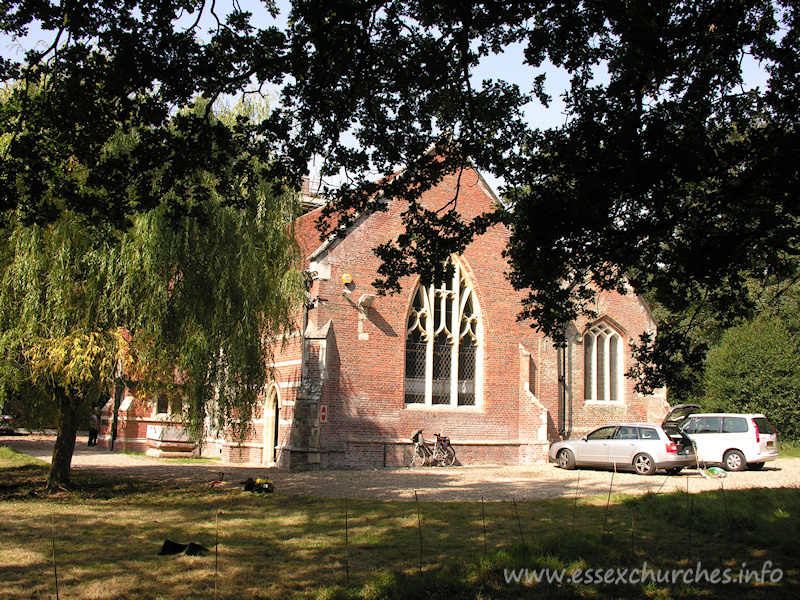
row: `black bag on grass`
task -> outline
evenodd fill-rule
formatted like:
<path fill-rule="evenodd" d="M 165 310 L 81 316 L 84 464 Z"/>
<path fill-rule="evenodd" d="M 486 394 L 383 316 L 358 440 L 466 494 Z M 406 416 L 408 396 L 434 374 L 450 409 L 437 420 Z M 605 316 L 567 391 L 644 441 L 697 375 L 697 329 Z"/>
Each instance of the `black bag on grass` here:
<path fill-rule="evenodd" d="M 167 555 L 174 555 L 181 554 L 189 556 L 204 556 L 210 552 L 209 549 L 193 542 L 185 543 L 178 543 L 168 539 L 163 543 L 158 555 L 162 556 Z"/>

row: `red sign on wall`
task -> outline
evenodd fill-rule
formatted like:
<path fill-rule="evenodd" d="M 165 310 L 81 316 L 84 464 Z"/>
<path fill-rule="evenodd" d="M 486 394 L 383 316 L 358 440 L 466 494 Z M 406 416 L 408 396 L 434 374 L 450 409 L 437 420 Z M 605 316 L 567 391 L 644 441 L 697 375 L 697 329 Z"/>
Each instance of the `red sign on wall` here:
<path fill-rule="evenodd" d="M 320 410 L 320 423 L 324 423 L 327 422 L 327 406 L 325 405 L 321 405 Z"/>

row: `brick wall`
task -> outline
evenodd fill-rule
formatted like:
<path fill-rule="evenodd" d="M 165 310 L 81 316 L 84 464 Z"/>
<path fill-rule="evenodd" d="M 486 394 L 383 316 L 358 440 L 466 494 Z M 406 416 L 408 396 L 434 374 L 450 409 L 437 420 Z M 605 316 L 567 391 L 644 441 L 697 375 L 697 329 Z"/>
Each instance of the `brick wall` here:
<path fill-rule="evenodd" d="M 388 210 L 361 219 L 344 239 L 334 241 L 311 259 L 321 275 L 315 280 L 310 293 L 319 299 L 319 305 L 308 313 L 308 323 L 317 329 L 329 325 L 325 361 L 325 377 L 319 371 L 319 350 L 310 347 L 306 357 L 307 378 L 325 382 L 303 410 L 306 425 L 293 428 L 295 452 L 291 455 L 305 464 L 309 438 L 313 437 L 319 466 L 379 466 L 401 463 L 403 446 L 415 430 L 423 428 L 428 439 L 438 432 L 448 434 L 459 451 L 459 459 L 474 464 L 531 462 L 546 459 L 547 442 L 556 438 L 559 409 L 558 357 L 554 345 L 526 323 L 517 322 L 521 295 L 513 290 L 504 275 L 509 267 L 501 255 L 509 233 L 499 225 L 474 241 L 464 253 L 462 264 L 474 290 L 484 330 L 481 400 L 479 407 L 427 407 L 404 404 L 405 324 L 418 280 L 407 277 L 400 295 L 377 297 L 371 307 L 363 309 L 357 305 L 362 294 L 376 294 L 373 284 L 380 263 L 371 249 L 401 233 L 402 202 L 392 202 Z M 566 382 L 568 433 L 621 417 L 646 415 L 645 402 L 632 392 L 632 383 L 626 382 L 624 406 L 583 406 L 583 349 L 573 341 L 567 351 Z M 424 202 L 434 209 L 450 201 L 459 185 L 458 210 L 468 217 L 486 210 L 493 199 L 475 173 L 466 173 L 458 183 L 453 176 L 425 195 Z M 652 319 L 636 297 L 605 293 L 598 296 L 598 313 L 612 315 L 616 324 L 621 324 L 630 339 L 653 326 Z M 327 422 L 319 422 L 320 408 L 325 406 Z M 586 322 L 575 323 L 575 332 L 584 330 Z M 353 279 L 348 285 L 341 281 L 344 273 Z"/>

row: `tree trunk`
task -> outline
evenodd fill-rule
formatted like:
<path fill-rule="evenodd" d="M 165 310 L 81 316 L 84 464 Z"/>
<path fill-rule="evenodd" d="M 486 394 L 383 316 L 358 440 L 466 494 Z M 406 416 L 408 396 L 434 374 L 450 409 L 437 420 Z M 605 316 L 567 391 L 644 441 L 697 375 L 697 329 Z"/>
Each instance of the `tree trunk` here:
<path fill-rule="evenodd" d="M 117 437 L 118 421 L 118 414 L 123 394 L 125 390 L 125 387 L 121 379 L 117 378 L 115 381 L 113 388 L 113 407 L 111 429 L 110 448 L 113 452 L 115 442 Z"/>
<path fill-rule="evenodd" d="M 57 387 L 53 390 L 54 398 L 58 404 L 60 413 L 58 431 L 51 462 L 51 466 L 46 485 L 47 489 L 51 491 L 70 486 L 70 467 L 75 445 L 78 426 L 78 418 L 82 402 L 81 398 L 73 397 L 63 388 Z"/>

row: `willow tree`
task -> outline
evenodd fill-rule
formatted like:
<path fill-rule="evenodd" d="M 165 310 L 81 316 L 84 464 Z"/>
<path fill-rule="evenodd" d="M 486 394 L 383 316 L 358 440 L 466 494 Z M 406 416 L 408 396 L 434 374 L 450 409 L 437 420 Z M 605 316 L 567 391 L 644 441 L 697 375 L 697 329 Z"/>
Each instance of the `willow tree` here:
<path fill-rule="evenodd" d="M 79 416 L 86 403 L 97 403 L 117 367 L 120 338 L 113 311 L 106 298 L 114 264 L 117 239 L 71 214 L 64 214 L 62 218 L 46 227 L 17 225 L 13 230 L 10 241 L 14 254 L 3 275 L 0 299 L 0 375 L 5 395 L 11 390 L 39 390 L 47 392 L 59 417 L 58 432 L 48 484 L 51 489 L 69 484 L 69 466 L 74 448 Z"/>
<path fill-rule="evenodd" d="M 114 290 L 115 303 L 124 315 L 137 361 L 135 369 L 145 387 L 175 388 L 183 403 L 185 421 L 199 440 L 204 427 L 241 438 L 248 426 L 252 412 L 271 375 L 268 369 L 277 340 L 292 331 L 304 287 L 297 252 L 289 227 L 296 216 L 297 194 L 284 189 L 279 194 L 268 180 L 256 180 L 239 188 L 239 207 L 223 206 L 222 199 L 211 196 L 196 203 L 191 215 L 174 216 L 166 205 L 138 217 L 121 244 L 120 261 L 123 270 L 120 287 Z"/>
<path fill-rule="evenodd" d="M 217 425 L 232 421 L 233 414 L 246 420 L 258 389 L 267 379 L 268 339 L 286 331 L 296 291 L 292 245 L 285 231 L 293 213 L 294 197 L 283 190 L 281 182 L 298 183 L 291 163 L 305 164 L 305 159 L 277 159 L 288 127 L 277 109 L 257 118 L 245 113 L 223 121 L 214 117 L 213 100 L 284 79 L 283 34 L 269 22 L 275 5 L 269 0 L 262 4 L 263 27 L 255 27 L 235 0 L 87 1 L 77 2 L 8 0 L 0 13 L 0 33 L 23 39 L 35 27 L 45 39 L 25 53 L 0 57 L 0 224 L 14 253 L 0 253 L 3 269 L 0 299 L 0 381 L 6 390 L 31 390 L 59 405 L 59 433 L 48 486 L 68 485 L 70 463 L 80 408 L 107 392 L 124 356 L 142 361 L 127 370 L 145 373 L 148 381 L 182 385 L 196 428 L 213 400 Z"/>
<path fill-rule="evenodd" d="M 268 178 L 269 166 L 247 152 L 243 141 L 242 151 L 228 160 L 229 185 L 219 188 L 217 176 L 199 167 L 174 177 L 179 155 L 152 167 L 151 181 L 170 178 L 171 185 L 162 189 L 163 200 L 152 209 L 133 214 L 127 228 L 62 207 L 57 218 L 41 224 L 27 223 L 21 209 L 7 214 L 13 253 L 6 255 L 0 293 L 0 383 L 5 391 L 35 388 L 46 393 L 59 410 L 58 434 L 47 485 L 50 489 L 69 486 L 69 472 L 81 411 L 108 395 L 114 379 L 122 373 L 132 374 L 152 386 L 179 387 L 186 406 L 185 417 L 196 434 L 207 424 L 241 434 L 270 375 L 267 367 L 275 338 L 290 332 L 302 284 L 296 265 L 296 248 L 288 230 L 298 204 L 296 195 Z M 195 121 L 210 120 L 220 132 L 231 124 L 252 120 L 252 112 L 239 112 L 235 118 L 219 120 L 203 106 L 176 116 L 176 148 Z M 127 161 L 145 131 L 122 134 L 105 151 Z M 75 162 L 76 184 L 91 176 L 92 167 Z M 58 206 L 60 198 L 53 194 L 48 203 Z"/>

